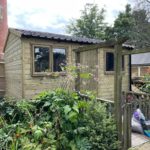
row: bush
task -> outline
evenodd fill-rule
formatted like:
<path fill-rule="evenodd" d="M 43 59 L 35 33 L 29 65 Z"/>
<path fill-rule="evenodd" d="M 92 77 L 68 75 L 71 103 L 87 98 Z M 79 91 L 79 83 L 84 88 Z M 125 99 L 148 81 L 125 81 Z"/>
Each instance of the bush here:
<path fill-rule="evenodd" d="M 2 149 L 13 150 L 33 150 L 31 149 L 40 150 L 103 150 L 113 150 L 117 149 L 119 145 L 117 141 L 117 135 L 116 128 L 113 117 L 108 116 L 105 107 L 106 106 L 94 100 L 88 101 L 83 100 L 74 92 L 70 93 L 62 90 L 57 90 L 52 92 L 44 92 L 40 94 L 32 101 L 21 101 L 12 103 L 3 101 L 0 106 L 1 115 L 0 122 L 1 129 L 0 130 L 0 144 Z"/>
<path fill-rule="evenodd" d="M 145 75 L 144 80 L 143 78 L 144 84 L 145 85 L 142 85 L 140 89 L 141 89 L 141 91 L 148 93 L 150 93 L 150 75 Z"/>

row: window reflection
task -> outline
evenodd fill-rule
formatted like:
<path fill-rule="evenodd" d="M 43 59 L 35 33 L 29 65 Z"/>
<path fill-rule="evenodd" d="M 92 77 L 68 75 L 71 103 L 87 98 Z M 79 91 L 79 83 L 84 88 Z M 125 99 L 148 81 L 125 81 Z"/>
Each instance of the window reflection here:
<path fill-rule="evenodd" d="M 35 72 L 44 72 L 48 70 L 49 68 L 49 48 L 47 47 L 34 47 L 34 64 Z"/>
<path fill-rule="evenodd" d="M 62 67 L 66 65 L 66 50 L 63 48 L 54 48 L 53 51 L 53 70 L 54 72 L 58 72 L 62 71 Z"/>
<path fill-rule="evenodd" d="M 114 71 L 114 54 L 110 52 L 107 52 L 106 55 L 106 71 Z"/>
<path fill-rule="evenodd" d="M 106 71 L 114 71 L 114 53 L 112 52 L 107 52 L 106 55 Z M 122 69 L 124 72 L 125 65 L 125 61 L 124 63 L 125 59 L 124 61 L 124 56 L 122 56 Z"/>

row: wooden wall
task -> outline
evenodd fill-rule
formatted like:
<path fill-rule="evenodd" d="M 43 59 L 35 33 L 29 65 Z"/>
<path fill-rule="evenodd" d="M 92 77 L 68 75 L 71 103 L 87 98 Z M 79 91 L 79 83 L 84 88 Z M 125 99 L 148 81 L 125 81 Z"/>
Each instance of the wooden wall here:
<path fill-rule="evenodd" d="M 5 50 L 5 57 L 4 55 L 5 63 L 5 68 L 6 86 L 6 95 L 9 96 L 18 98 L 22 98 L 22 48 L 21 41 L 19 37 L 11 33 L 8 38 Z"/>
<path fill-rule="evenodd" d="M 5 75 L 4 70 L 5 72 L 4 67 L 4 62 L 1 62 L 0 60 L 0 97 L 3 96 L 4 96 L 5 92 Z"/>
<path fill-rule="evenodd" d="M 53 90 L 62 87 L 64 87 L 65 84 L 68 84 L 68 76 L 60 76 L 55 78 L 50 76 L 32 76 L 32 64 L 31 45 L 38 44 L 47 46 L 52 45 L 57 47 L 58 46 L 62 46 L 67 48 L 67 60 L 69 63 L 70 64 L 75 63 L 75 56 L 73 51 L 71 50 L 73 49 L 77 46 L 76 44 L 72 45 L 69 43 L 53 42 L 46 40 L 27 39 L 24 38 L 23 41 L 23 97 L 28 98 L 33 98 L 34 96 L 42 91 L 49 90 Z M 74 82 L 71 82 L 69 86 L 69 89 L 74 89 Z"/>
<path fill-rule="evenodd" d="M 79 60 L 81 65 L 81 69 L 82 68 L 80 72 L 81 77 L 80 78 L 80 85 L 79 89 L 82 91 L 83 90 L 89 90 L 97 93 L 98 83 L 96 80 L 96 79 L 98 76 L 98 72 L 97 68 L 98 62 L 98 51 L 96 50 L 92 51 L 94 50 L 90 50 L 88 51 L 84 51 L 80 52 L 80 60 Z M 87 75 L 91 75 L 90 74 L 92 75 L 90 76 L 86 78 Z"/>
<path fill-rule="evenodd" d="M 108 52 L 114 52 L 114 49 L 110 48 L 99 48 L 101 49 L 96 50 L 98 49 L 93 50 L 85 51 L 80 52 L 80 60 L 81 66 L 84 65 L 86 65 L 90 67 L 86 70 L 88 70 L 90 73 L 92 69 L 92 75 L 94 72 L 94 77 L 95 79 L 86 80 L 80 79 L 80 90 L 85 89 L 96 91 L 98 97 L 100 98 L 112 100 L 114 99 L 114 72 L 106 72 L 105 69 L 105 53 Z M 128 91 L 129 89 L 129 68 L 128 64 L 129 60 L 128 61 L 128 56 L 125 56 L 125 70 L 121 73 L 123 73 L 123 83 L 122 85 L 123 91 Z M 84 83 L 85 82 L 87 83 Z"/>
<path fill-rule="evenodd" d="M 110 73 L 105 72 L 105 55 L 106 51 L 114 51 L 114 49 L 106 48 L 102 49 L 99 49 L 98 60 L 99 69 L 98 73 L 99 77 L 99 84 L 98 89 L 99 97 L 107 99 L 113 100 L 114 96 L 114 72 Z M 121 73 L 123 73 L 122 90 L 124 91 L 128 91 L 129 89 L 129 61 L 128 56 L 125 56 L 125 70 Z"/>

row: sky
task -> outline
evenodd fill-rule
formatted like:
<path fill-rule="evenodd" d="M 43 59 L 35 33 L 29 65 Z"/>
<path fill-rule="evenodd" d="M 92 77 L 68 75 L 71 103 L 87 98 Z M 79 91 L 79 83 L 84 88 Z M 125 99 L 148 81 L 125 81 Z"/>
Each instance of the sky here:
<path fill-rule="evenodd" d="M 98 4 L 99 8 L 105 8 L 106 10 L 105 17 L 105 21 L 110 24 L 113 24 L 114 19 L 115 19 L 120 11 L 124 11 L 125 10 L 125 6 L 128 2 L 128 0 L 7 0 L 8 6 L 8 23 L 9 27 L 17 28 L 34 30 L 41 31 L 45 31 L 53 33 L 65 34 L 66 32 L 66 25 L 69 24 L 70 20 L 72 19 L 76 19 L 80 17 L 81 11 L 86 3 L 94 3 Z"/>

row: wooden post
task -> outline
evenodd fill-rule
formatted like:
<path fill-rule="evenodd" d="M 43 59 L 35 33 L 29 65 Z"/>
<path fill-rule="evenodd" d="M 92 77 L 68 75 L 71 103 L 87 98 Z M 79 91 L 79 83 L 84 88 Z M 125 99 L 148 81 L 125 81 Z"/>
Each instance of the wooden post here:
<path fill-rule="evenodd" d="M 131 107 L 132 107 L 130 102 L 127 106 L 127 149 L 129 149 L 130 148 L 132 143 L 131 142 L 131 122 L 132 114 Z"/>
<path fill-rule="evenodd" d="M 75 60 L 77 68 L 76 72 L 77 70 L 77 78 L 75 80 L 75 89 L 76 91 L 80 91 L 80 70 L 77 65 L 79 65 L 80 61 L 80 52 L 75 52 Z"/>
<path fill-rule="evenodd" d="M 118 134 L 118 140 L 121 141 L 122 141 L 122 117 L 121 102 L 122 85 L 122 45 L 120 44 L 116 44 L 115 49 L 115 73 L 114 88 L 114 94 L 115 110 L 115 114 L 117 126 Z"/>

